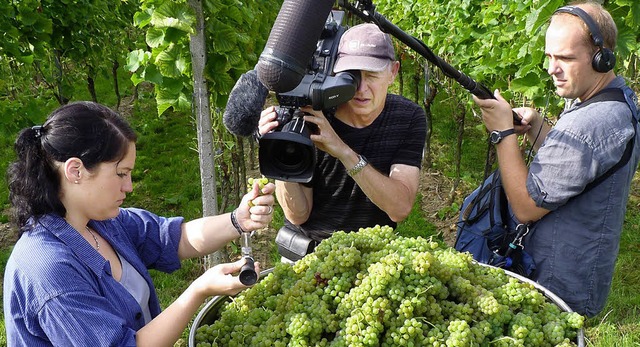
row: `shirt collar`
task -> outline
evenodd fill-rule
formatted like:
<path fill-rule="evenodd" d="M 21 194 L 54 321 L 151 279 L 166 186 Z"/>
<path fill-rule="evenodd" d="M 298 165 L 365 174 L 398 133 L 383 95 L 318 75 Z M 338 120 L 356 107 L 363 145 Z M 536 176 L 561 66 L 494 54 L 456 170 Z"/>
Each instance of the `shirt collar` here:
<path fill-rule="evenodd" d="M 42 217 L 34 229 L 43 229 L 49 232 L 63 243 L 68 246 L 71 251 L 77 256 L 79 260 L 87 265 L 97 276 L 102 277 L 103 273 L 111 273 L 108 261 L 97 252 L 82 236 L 79 232 L 75 229 L 63 218 L 57 215 L 49 214 Z"/>

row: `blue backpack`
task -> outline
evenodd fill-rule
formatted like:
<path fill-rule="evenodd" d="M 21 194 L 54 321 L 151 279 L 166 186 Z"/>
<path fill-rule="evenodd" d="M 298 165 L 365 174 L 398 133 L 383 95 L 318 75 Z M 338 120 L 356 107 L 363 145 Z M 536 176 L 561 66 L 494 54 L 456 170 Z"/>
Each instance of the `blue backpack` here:
<path fill-rule="evenodd" d="M 513 214 L 507 200 L 500 177 L 500 172 L 496 170 L 486 178 L 484 182 L 469 195 L 464 200 L 460 210 L 455 248 L 457 251 L 471 253 L 476 261 L 505 269 L 527 277 L 531 277 L 535 268 L 535 264 L 531 256 L 525 252 L 521 240 L 528 234 L 531 225 L 520 223 Z"/>

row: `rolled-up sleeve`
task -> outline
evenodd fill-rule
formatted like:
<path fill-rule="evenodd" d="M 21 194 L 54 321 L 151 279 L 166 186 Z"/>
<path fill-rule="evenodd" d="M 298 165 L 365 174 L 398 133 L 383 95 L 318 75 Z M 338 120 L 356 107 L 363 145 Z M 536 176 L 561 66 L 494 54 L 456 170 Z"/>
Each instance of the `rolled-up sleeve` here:
<path fill-rule="evenodd" d="M 181 226 L 184 220 L 182 217 L 162 217 L 141 209 L 130 208 L 128 209 L 122 209 L 120 215 L 116 218 L 124 230 L 125 234 L 129 236 L 137 249 L 137 252 L 147 267 L 166 272 L 171 272 L 180 268 L 180 259 L 178 255 L 178 249 L 181 237 Z"/>
<path fill-rule="evenodd" d="M 596 177 L 598 169 L 598 162 L 594 157 L 594 151 L 591 146 L 578 136 L 568 132 L 555 131 L 550 133 L 545 142 L 531 164 L 527 181 L 527 189 L 531 198 L 535 201 L 537 206 L 550 210 L 554 210 L 563 205 L 572 197 L 577 195 L 584 189 L 585 185 Z"/>

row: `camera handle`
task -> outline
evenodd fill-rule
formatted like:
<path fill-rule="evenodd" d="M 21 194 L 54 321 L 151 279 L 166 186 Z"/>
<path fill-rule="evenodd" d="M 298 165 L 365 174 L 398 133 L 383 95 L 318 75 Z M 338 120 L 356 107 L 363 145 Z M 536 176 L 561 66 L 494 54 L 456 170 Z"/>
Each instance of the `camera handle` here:
<path fill-rule="evenodd" d="M 253 232 L 243 232 L 241 238 L 241 247 L 242 257 L 247 261 L 242 267 L 239 274 L 239 278 L 241 283 L 248 286 L 256 283 L 258 278 L 254 265 L 254 259 L 252 254 L 251 241 L 251 237 L 253 234 Z"/>
<path fill-rule="evenodd" d="M 355 6 L 351 4 L 348 0 L 339 0 L 339 5 L 344 8 L 353 13 L 367 22 L 371 22 L 375 24 L 383 31 L 395 37 L 417 52 L 440 69 L 444 75 L 457 81 L 460 85 L 479 98 L 484 99 L 495 99 L 495 97 L 487 87 L 475 81 L 450 65 L 441 58 L 433 53 L 428 46 L 418 39 L 406 33 L 401 29 L 389 21 L 383 16 L 375 11 L 375 6 L 370 0 L 366 1 L 357 1 Z M 514 111 L 512 111 L 513 121 L 516 125 L 521 124 L 521 117 Z"/>

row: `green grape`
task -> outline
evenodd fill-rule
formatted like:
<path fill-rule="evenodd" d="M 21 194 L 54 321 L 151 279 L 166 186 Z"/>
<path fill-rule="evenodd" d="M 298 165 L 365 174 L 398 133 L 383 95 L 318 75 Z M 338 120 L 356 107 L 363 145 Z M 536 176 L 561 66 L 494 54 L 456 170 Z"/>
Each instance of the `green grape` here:
<path fill-rule="evenodd" d="M 566 321 L 569 327 L 573 329 L 581 329 L 584 325 L 585 317 L 575 312 L 570 312 L 572 313 L 567 313 L 562 315 L 566 317 Z"/>
<path fill-rule="evenodd" d="M 545 339 L 549 342 L 555 345 L 560 343 L 565 339 L 563 326 L 560 322 L 554 321 L 546 323 L 543 327 L 543 332 L 545 335 Z"/>
<path fill-rule="evenodd" d="M 247 178 L 247 184 L 246 189 L 247 187 L 247 192 L 249 192 L 253 190 L 253 186 L 255 182 L 258 182 L 259 187 L 260 191 L 260 193 L 267 183 L 269 183 L 269 179 L 264 176 L 263 176 L 259 178 L 252 178 L 254 177 Z M 254 205 L 252 201 L 249 201 L 249 206 L 253 208 Z"/>
<path fill-rule="evenodd" d="M 471 328 L 466 320 L 454 320 L 449 322 L 447 329 L 449 332 L 449 336 L 446 340 L 446 345 L 449 347 L 454 347 L 471 346 L 473 339 L 473 333 L 471 330 Z"/>
<path fill-rule="evenodd" d="M 259 178 L 253 178 L 251 177 L 247 179 L 247 191 L 251 191 L 253 188 L 254 183 L 256 182 L 259 184 L 259 188 L 262 189 L 263 189 L 266 184 L 269 183 L 269 179 L 264 176 L 263 176 Z"/>

